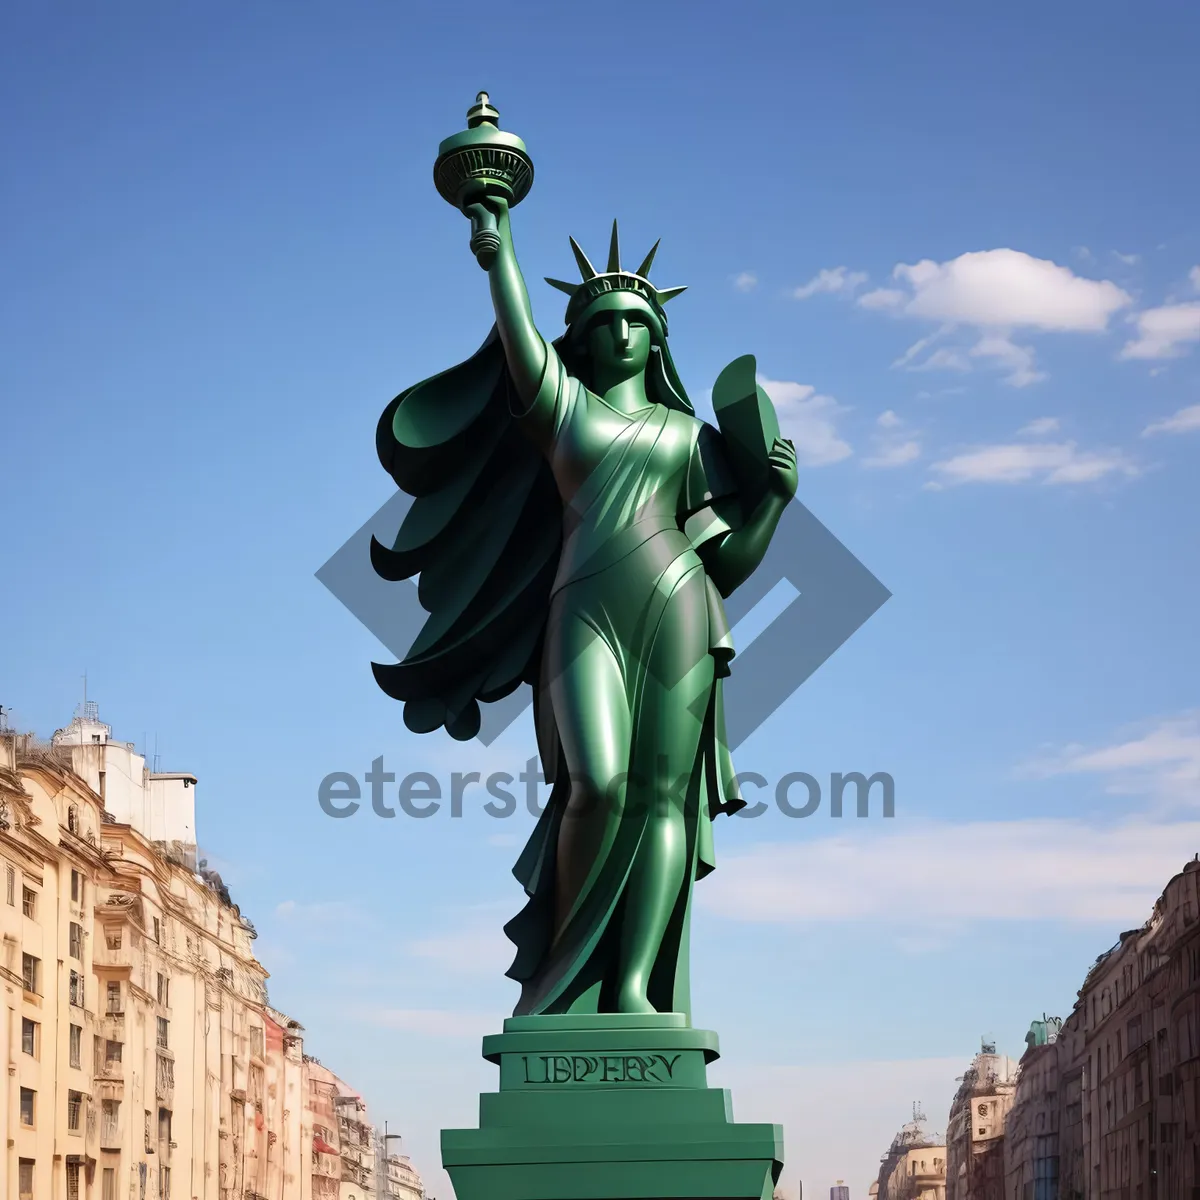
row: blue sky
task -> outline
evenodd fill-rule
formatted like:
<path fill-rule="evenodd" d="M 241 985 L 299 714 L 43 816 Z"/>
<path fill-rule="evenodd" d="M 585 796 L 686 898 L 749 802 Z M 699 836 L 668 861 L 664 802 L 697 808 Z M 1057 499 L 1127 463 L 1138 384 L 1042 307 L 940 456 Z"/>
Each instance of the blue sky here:
<path fill-rule="evenodd" d="M 274 1002 L 307 1026 L 310 1050 L 364 1091 L 375 1115 L 397 1127 L 441 1200 L 437 1129 L 475 1120 L 475 1092 L 495 1085 L 477 1043 L 513 1003 L 499 927 L 521 904 L 509 871 L 529 818 L 493 821 L 468 804 L 464 818 L 329 820 L 316 805 L 318 783 L 329 771 L 503 769 L 534 752 L 524 726 L 488 750 L 409 736 L 367 666 L 387 654 L 314 579 L 314 572 L 392 493 L 372 449 L 378 412 L 397 390 L 470 354 L 491 323 L 485 281 L 468 253 L 466 224 L 432 190 L 432 159 L 482 86 L 530 148 L 538 176 L 513 225 L 543 330 L 561 328 L 561 299 L 537 280 L 570 272 L 568 234 L 601 249 L 615 215 L 631 256 L 662 237 L 655 279 L 691 289 L 671 305 L 673 353 L 698 401 L 727 361 L 753 352 L 803 458 L 799 497 L 892 591 L 893 597 L 738 754 L 745 771 L 888 771 L 896 778 L 896 818 L 723 821 L 695 929 L 695 1021 L 719 1029 L 738 1116 L 786 1123 L 789 1194 L 846 1178 L 860 1195 L 914 1098 L 940 1127 L 959 1073 L 985 1033 L 1014 1055 L 1032 1018 L 1067 1012 L 1089 962 L 1144 916 L 1169 875 L 1200 847 L 1196 519 L 1200 503 L 1200 181 L 1199 17 L 1184 3 L 1012 5 L 646 5 L 627 11 L 516 3 L 495 14 L 438 5 L 265 3 L 8 5 L 0 20 L 3 288 L 0 298 L 4 544 L 0 702 L 44 735 L 71 718 L 84 674 L 117 736 L 158 748 L 162 768 L 197 772 L 200 838 L 257 924 Z"/>

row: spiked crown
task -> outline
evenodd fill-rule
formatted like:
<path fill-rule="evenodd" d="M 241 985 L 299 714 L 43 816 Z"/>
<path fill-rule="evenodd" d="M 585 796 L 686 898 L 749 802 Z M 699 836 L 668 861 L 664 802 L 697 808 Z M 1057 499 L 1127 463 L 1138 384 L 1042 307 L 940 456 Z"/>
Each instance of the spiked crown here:
<path fill-rule="evenodd" d="M 647 278 L 660 242 L 655 243 L 636 270 L 632 272 L 621 269 L 620 261 L 618 227 L 614 220 L 606 271 L 598 272 L 573 237 L 569 239 L 582 279 L 582 283 L 576 284 L 547 277 L 545 282 L 570 296 L 564 320 L 568 326 L 573 325 L 594 301 L 607 294 L 621 291 L 634 293 L 645 301 L 660 320 L 665 331 L 667 322 L 663 307 L 668 301 L 686 290 L 686 286 L 658 289 Z"/>

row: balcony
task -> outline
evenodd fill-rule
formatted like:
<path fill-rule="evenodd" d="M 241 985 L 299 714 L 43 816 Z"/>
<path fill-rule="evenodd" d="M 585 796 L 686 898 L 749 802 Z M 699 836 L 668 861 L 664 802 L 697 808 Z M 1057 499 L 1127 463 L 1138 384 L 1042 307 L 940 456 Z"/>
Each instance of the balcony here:
<path fill-rule="evenodd" d="M 119 1060 L 98 1059 L 94 1064 L 94 1079 L 99 1082 L 123 1082 L 123 1062 Z"/>
<path fill-rule="evenodd" d="M 95 970 L 104 972 L 106 977 L 127 979 L 135 964 L 135 951 L 125 942 L 119 947 L 113 949 L 97 938 L 93 950 L 93 965 Z"/>

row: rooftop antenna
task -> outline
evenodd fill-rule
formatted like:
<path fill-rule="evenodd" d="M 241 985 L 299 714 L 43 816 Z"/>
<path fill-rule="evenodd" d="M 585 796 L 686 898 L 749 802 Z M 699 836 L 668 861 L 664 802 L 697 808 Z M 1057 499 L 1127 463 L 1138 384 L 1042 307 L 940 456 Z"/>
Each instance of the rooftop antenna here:
<path fill-rule="evenodd" d="M 158 735 L 156 732 L 155 743 L 155 748 L 152 763 L 152 773 L 157 773 L 159 769 Z"/>
<path fill-rule="evenodd" d="M 912 1108 L 912 1119 L 914 1123 L 926 1122 L 927 1118 L 924 1112 L 920 1101 L 914 1101 Z"/>

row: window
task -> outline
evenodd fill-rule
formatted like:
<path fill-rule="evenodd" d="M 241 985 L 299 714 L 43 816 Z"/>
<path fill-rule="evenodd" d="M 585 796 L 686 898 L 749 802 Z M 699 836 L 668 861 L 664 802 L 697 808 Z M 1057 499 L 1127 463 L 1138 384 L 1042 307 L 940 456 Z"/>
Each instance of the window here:
<path fill-rule="evenodd" d="M 165 1007 L 169 1007 L 169 980 L 163 973 L 157 973 L 157 1002 Z"/>
<path fill-rule="evenodd" d="M 22 892 L 22 907 L 24 916 L 33 919 L 36 912 L 36 892 L 32 889 L 28 887 L 23 887 Z"/>
<path fill-rule="evenodd" d="M 28 1159 L 19 1159 L 18 1184 L 19 1200 L 34 1200 L 34 1160 Z M 114 1191 L 113 1200 L 116 1200 Z"/>
<path fill-rule="evenodd" d="M 107 1040 L 105 1044 L 105 1062 L 106 1066 L 111 1066 L 122 1062 L 123 1045 L 120 1041 Z"/>
<path fill-rule="evenodd" d="M 37 1058 L 37 1040 L 38 1024 L 27 1018 L 22 1018 L 22 1051 L 32 1057 Z"/>
<path fill-rule="evenodd" d="M 81 1093 L 77 1091 L 68 1091 L 68 1114 L 67 1127 L 70 1132 L 80 1132 L 83 1100 Z"/>
<path fill-rule="evenodd" d="M 108 981 L 107 986 L 107 997 L 106 1010 L 109 1015 L 120 1015 L 123 1013 L 120 984 L 120 981 Z"/>
<path fill-rule="evenodd" d="M 165 1049 L 169 1049 L 169 1023 L 167 1019 L 162 1017 L 157 1017 L 157 1047 Z"/>
<path fill-rule="evenodd" d="M 82 1040 L 83 1029 L 80 1025 L 70 1024 L 69 1029 L 69 1065 L 73 1068 L 81 1068 Z"/>
<path fill-rule="evenodd" d="M 69 950 L 70 956 L 78 960 L 82 960 L 83 956 L 83 930 L 81 925 L 75 922 L 71 922 L 69 926 Z"/>
<path fill-rule="evenodd" d="M 119 1115 L 120 1101 L 105 1099 L 102 1103 L 101 1146 L 114 1146 L 118 1144 Z"/>
<path fill-rule="evenodd" d="M 172 1122 L 172 1115 L 171 1110 L 164 1108 L 160 1108 L 158 1112 L 158 1136 L 160 1143 L 170 1144 L 172 1140 L 171 1134 Z"/>
<path fill-rule="evenodd" d="M 162 1055 L 157 1055 L 157 1087 L 160 1093 L 164 1093 L 173 1089 L 174 1084 L 173 1075 L 173 1060 Z"/>
<path fill-rule="evenodd" d="M 22 973 L 24 990 L 31 993 L 40 994 L 40 960 L 30 954 L 22 954 Z"/>
<path fill-rule="evenodd" d="M 79 1200 L 80 1191 L 79 1186 L 80 1163 L 76 1162 L 68 1162 L 66 1165 L 66 1176 L 67 1200 Z"/>
<path fill-rule="evenodd" d="M 159 917 L 153 917 L 153 940 L 157 943 L 161 943 L 161 925 Z"/>
<path fill-rule="evenodd" d="M 83 896 L 83 883 L 82 876 L 79 871 L 72 869 L 71 876 L 71 901 L 81 905 Z"/>
<path fill-rule="evenodd" d="M 170 1168 L 164 1166 L 159 1168 L 159 1200 L 170 1200 Z"/>
<path fill-rule="evenodd" d="M 21 1087 L 19 1100 L 20 1106 L 20 1123 L 31 1128 L 35 1120 L 35 1093 L 33 1089 Z"/>
<path fill-rule="evenodd" d="M 116 1172 L 115 1168 L 104 1168 L 102 1175 L 102 1200 L 117 1200 L 116 1176 Z"/>
<path fill-rule="evenodd" d="M 81 973 L 71 970 L 69 980 L 69 1004 L 78 1007 L 84 1007 L 84 979 Z"/>
<path fill-rule="evenodd" d="M 120 950 L 122 947 L 122 931 L 118 931 L 106 933 L 106 945 L 109 950 Z"/>
<path fill-rule="evenodd" d="M 6 865 L 6 901 L 9 906 L 15 906 L 15 891 L 16 875 L 15 868 L 11 865 Z"/>

